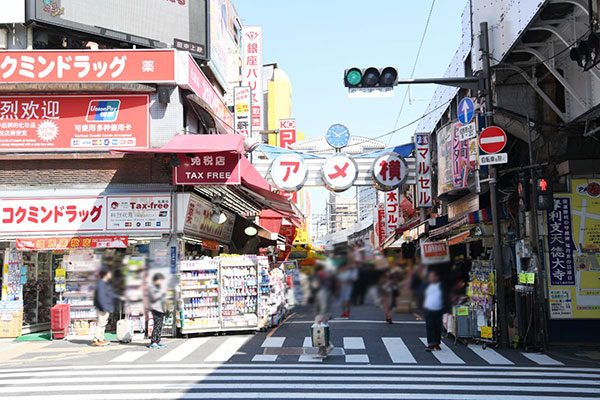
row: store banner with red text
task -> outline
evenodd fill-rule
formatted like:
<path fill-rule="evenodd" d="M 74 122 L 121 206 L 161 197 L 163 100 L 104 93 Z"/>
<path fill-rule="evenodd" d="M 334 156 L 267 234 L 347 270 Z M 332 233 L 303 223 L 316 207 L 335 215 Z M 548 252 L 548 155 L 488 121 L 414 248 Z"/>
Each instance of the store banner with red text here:
<path fill-rule="evenodd" d="M 415 136 L 415 147 L 417 178 L 417 207 L 422 208 L 432 207 L 432 192 L 431 169 L 430 135 L 425 133 L 417 133 Z"/>
<path fill-rule="evenodd" d="M 99 150 L 106 151 L 111 148 L 125 147 L 130 148 L 149 148 L 149 95 L 121 95 L 109 96 L 105 95 L 63 96 L 50 96 L 0 96 L 0 151 Z"/>
<path fill-rule="evenodd" d="M 55 250 L 78 249 L 114 248 L 127 248 L 128 244 L 128 237 L 124 236 L 107 236 L 87 237 L 62 237 L 40 238 L 26 238 L 16 239 L 16 246 L 17 250 Z"/>
<path fill-rule="evenodd" d="M 279 122 L 279 147 L 289 149 L 291 145 L 296 142 L 296 119 L 280 119 Z"/>
<path fill-rule="evenodd" d="M 386 227 L 385 238 L 389 237 L 395 233 L 397 228 L 402 224 L 400 217 L 400 207 L 398 195 L 398 190 L 392 190 L 384 193 L 385 199 L 385 213 Z"/>
<path fill-rule="evenodd" d="M 262 73 L 263 63 L 262 44 L 263 32 L 261 26 L 244 26 L 242 32 L 242 86 L 248 86 L 251 88 L 252 126 L 255 132 L 265 129 L 263 113 L 264 109 L 263 82 L 263 71 Z"/>

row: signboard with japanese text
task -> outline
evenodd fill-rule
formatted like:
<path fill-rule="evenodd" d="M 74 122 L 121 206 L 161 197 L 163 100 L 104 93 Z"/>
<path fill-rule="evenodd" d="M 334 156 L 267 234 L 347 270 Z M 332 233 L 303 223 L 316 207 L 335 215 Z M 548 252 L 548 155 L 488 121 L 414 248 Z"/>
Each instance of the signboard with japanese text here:
<path fill-rule="evenodd" d="M 600 318 L 600 185 L 594 179 L 571 179 L 572 193 L 556 194 L 554 200 L 554 209 L 547 212 L 546 224 L 547 268 L 549 291 L 550 314 L 552 319 Z"/>
<path fill-rule="evenodd" d="M 355 161 L 349 156 L 342 154 L 338 154 L 328 158 L 322 166 L 321 172 L 322 178 L 327 188 L 332 191 L 337 192 L 345 191 L 353 185 L 358 175 L 358 167 Z"/>
<path fill-rule="evenodd" d="M 415 152 L 417 176 L 417 207 L 422 208 L 432 207 L 432 192 L 431 169 L 431 158 L 430 135 L 425 133 L 415 133 Z"/>
<path fill-rule="evenodd" d="M 251 91 L 250 87 L 234 87 L 234 125 L 235 133 L 243 136 L 246 138 L 252 137 L 251 110 L 252 105 L 251 100 Z"/>
<path fill-rule="evenodd" d="M 279 122 L 279 147 L 289 149 L 291 145 L 296 142 L 296 119 L 280 119 Z"/>
<path fill-rule="evenodd" d="M 483 154 L 479 156 L 479 164 L 483 166 L 484 165 L 488 165 L 503 164 L 508 163 L 508 154 L 506 153 L 496 153 L 494 154 Z"/>
<path fill-rule="evenodd" d="M 447 124 L 436 132 L 437 142 L 437 156 L 438 194 L 446 193 L 454 189 L 453 168 L 453 151 L 452 147 L 453 143 L 453 131 L 454 127 L 453 124 Z"/>
<path fill-rule="evenodd" d="M 178 41 L 194 43 L 200 56 L 208 57 L 208 0 L 135 0 L 123 2 L 122 0 L 30 0 L 32 6 L 27 9 L 27 19 L 112 39 L 155 48 L 167 47 Z"/>
<path fill-rule="evenodd" d="M 216 224 L 211 219 L 211 215 L 216 208 L 213 204 L 195 195 L 191 195 L 189 201 L 184 224 L 184 232 L 198 236 L 205 239 L 211 239 L 226 244 L 230 242 L 234 227 L 236 215 L 226 210 L 221 210 L 227 217 L 226 221 L 222 224 Z"/>
<path fill-rule="evenodd" d="M 198 66 L 195 60 L 190 56 L 188 60 L 188 84 L 190 89 L 201 99 L 205 102 L 212 111 L 216 120 L 223 128 L 226 134 L 234 134 L 234 118 L 229 110 L 220 94 L 216 90 Z"/>
<path fill-rule="evenodd" d="M 128 236 L 79 236 L 77 237 L 57 237 L 35 238 L 20 238 L 16 239 L 16 250 L 55 250 L 78 249 L 114 248 L 127 248 L 128 244 Z"/>
<path fill-rule="evenodd" d="M 423 264 L 432 264 L 448 262 L 450 261 L 450 252 L 449 248 L 448 243 L 444 241 L 438 242 L 425 242 L 421 244 L 421 258 Z"/>
<path fill-rule="evenodd" d="M 449 220 L 453 220 L 468 213 L 478 211 L 480 207 L 479 196 L 475 194 L 470 194 L 448 204 L 448 216 Z"/>
<path fill-rule="evenodd" d="M 301 189 L 305 182 L 308 176 L 308 169 L 302 157 L 295 154 L 286 154 L 278 157 L 272 163 L 270 170 L 271 179 L 276 187 L 286 192 L 295 192 Z"/>
<path fill-rule="evenodd" d="M 408 174 L 408 168 L 404 159 L 396 153 L 392 152 L 388 152 L 380 155 L 374 161 L 371 170 L 371 174 L 377 188 L 381 190 L 387 191 L 396 189 L 405 182 Z"/>
<path fill-rule="evenodd" d="M 79 83 L 104 82 L 175 82 L 175 50 L 50 50 L 16 51 L 3 51 L 0 55 L 0 75 L 3 83 L 60 83 L 75 82 Z"/>
<path fill-rule="evenodd" d="M 252 91 L 252 126 L 256 131 L 260 131 L 264 129 L 264 122 L 263 109 L 264 105 L 263 90 L 263 73 L 262 68 L 263 64 L 262 49 L 262 39 L 263 35 L 261 26 L 244 26 L 242 32 L 242 86 L 249 86 Z"/>
<path fill-rule="evenodd" d="M 241 184 L 240 159 L 241 155 L 237 153 L 225 152 L 216 152 L 209 154 L 197 155 L 190 157 L 180 154 L 178 155 L 181 165 L 174 168 L 173 180 L 175 185 L 213 185 L 217 184 L 236 185 Z"/>
<path fill-rule="evenodd" d="M 386 219 L 385 204 L 382 203 L 377 206 L 377 220 L 376 218 L 377 223 L 378 245 L 381 246 L 385 242 L 386 236 Z"/>
<path fill-rule="evenodd" d="M 22 235 L 46 233 L 95 232 L 102 232 L 106 231 L 107 214 L 105 197 L 69 197 L 57 198 L 41 197 L 39 198 L 0 198 L 0 234 L 11 234 Z"/>
<path fill-rule="evenodd" d="M 150 131 L 149 122 L 149 95 L 122 95 L 108 96 L 104 95 L 66 96 L 53 95 L 55 96 L 20 96 L 0 97 L 0 151 L 66 151 L 90 150 L 105 151 L 111 148 L 125 147 L 130 148 L 148 148 Z"/>
<path fill-rule="evenodd" d="M 394 190 L 385 193 L 385 213 L 386 229 L 385 236 L 386 238 L 394 234 L 395 234 L 397 228 L 402 224 L 400 216 L 400 206 L 398 194 L 398 190 Z"/>
<path fill-rule="evenodd" d="M 170 231 L 172 224 L 172 216 L 171 195 L 141 195 L 137 196 L 107 196 L 107 230 L 112 231 Z"/>
<path fill-rule="evenodd" d="M 469 139 L 462 140 L 460 133 L 461 124 L 455 124 L 453 128 L 452 141 L 452 165 L 453 183 L 455 189 L 461 189 L 465 187 L 468 174 L 470 171 L 476 169 L 477 165 L 476 160 L 470 160 L 469 143 Z"/>

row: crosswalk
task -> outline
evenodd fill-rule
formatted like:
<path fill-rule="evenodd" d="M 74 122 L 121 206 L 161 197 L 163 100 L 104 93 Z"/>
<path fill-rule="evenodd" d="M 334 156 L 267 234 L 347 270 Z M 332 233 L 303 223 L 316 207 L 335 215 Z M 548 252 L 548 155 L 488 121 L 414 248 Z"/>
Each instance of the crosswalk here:
<path fill-rule="evenodd" d="M 600 368 L 573 368 L 561 366 L 542 367 L 443 365 L 430 366 L 414 365 L 397 365 L 379 366 L 369 365 L 285 364 L 268 366 L 254 363 L 217 365 L 209 363 L 195 364 L 167 363 L 153 364 L 114 364 L 0 369 L 0 397 L 4 400 L 87 400 L 242 399 L 431 399 L 458 400 L 503 399 L 524 400 L 543 399 L 547 400 L 592 399 L 600 397 Z"/>
<path fill-rule="evenodd" d="M 243 335 L 226 337 L 200 337 L 170 342 L 166 348 L 155 350 L 137 347 L 131 348 L 125 347 L 111 353 L 106 361 L 110 364 L 140 364 L 152 362 L 157 364 L 202 362 L 211 363 L 243 362 L 256 363 L 341 364 L 406 365 L 470 365 L 493 366 L 564 366 L 563 362 L 543 353 L 528 353 L 518 350 L 485 348 L 477 344 L 454 345 L 449 342 L 441 344 L 441 351 L 424 352 L 426 337 L 338 337 L 333 340 L 334 347 L 326 361 L 317 356 L 317 349 L 312 347 L 311 337 L 302 338 L 279 336 L 266 337 Z"/>

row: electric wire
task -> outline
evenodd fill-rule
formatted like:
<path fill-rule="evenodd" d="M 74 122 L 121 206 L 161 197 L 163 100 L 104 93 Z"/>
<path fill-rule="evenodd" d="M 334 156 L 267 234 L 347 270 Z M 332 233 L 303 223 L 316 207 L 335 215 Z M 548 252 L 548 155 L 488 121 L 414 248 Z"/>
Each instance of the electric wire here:
<path fill-rule="evenodd" d="M 410 77 L 411 80 L 413 78 L 424 42 L 432 14 L 435 4 L 436 0 L 432 0 L 432 2 L 424 29 L 418 49 L 417 53 L 412 69 Z M 399 111 L 397 115 L 393 129 L 396 129 L 401 115 L 404 108 L 409 91 L 409 86 L 407 86 Z M 388 147 L 393 137 L 393 134 L 388 140 Z"/>

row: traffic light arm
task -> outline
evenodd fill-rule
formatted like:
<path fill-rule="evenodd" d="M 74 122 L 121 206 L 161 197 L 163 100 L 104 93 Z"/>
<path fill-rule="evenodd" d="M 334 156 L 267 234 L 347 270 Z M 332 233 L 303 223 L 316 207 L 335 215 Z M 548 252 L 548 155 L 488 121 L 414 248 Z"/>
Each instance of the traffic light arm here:
<path fill-rule="evenodd" d="M 465 89 L 478 90 L 484 90 L 483 78 L 477 77 L 448 77 L 446 78 L 428 78 L 406 79 L 399 79 L 397 82 L 398 85 L 405 84 L 437 84 L 441 85 L 457 87 Z"/>

